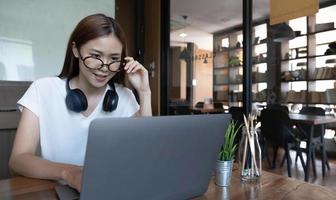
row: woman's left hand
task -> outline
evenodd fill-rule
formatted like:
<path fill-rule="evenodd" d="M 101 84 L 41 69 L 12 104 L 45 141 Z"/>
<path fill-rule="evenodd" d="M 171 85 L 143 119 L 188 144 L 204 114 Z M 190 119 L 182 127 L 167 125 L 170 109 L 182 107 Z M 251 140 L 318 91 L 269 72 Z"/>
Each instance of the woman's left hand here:
<path fill-rule="evenodd" d="M 126 72 L 126 76 L 128 80 L 131 84 L 139 93 L 142 92 L 148 92 L 150 91 L 148 75 L 148 72 L 143 65 L 142 65 L 137 61 L 136 61 L 131 57 L 125 57 L 126 64 L 124 68 L 124 69 Z"/>

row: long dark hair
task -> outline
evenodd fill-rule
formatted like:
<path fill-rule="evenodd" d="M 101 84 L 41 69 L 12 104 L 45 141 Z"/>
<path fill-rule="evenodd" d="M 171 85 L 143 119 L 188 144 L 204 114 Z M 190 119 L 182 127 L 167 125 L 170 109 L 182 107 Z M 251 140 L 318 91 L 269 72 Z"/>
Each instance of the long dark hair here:
<path fill-rule="evenodd" d="M 121 65 L 122 65 L 127 54 L 126 43 L 125 37 L 123 32 L 121 28 L 118 24 L 114 19 L 103 14 L 95 14 L 86 17 L 79 22 L 72 33 L 70 37 L 68 42 L 67 47 L 65 58 L 62 70 L 58 77 L 71 79 L 79 74 L 79 60 L 74 55 L 72 51 L 72 43 L 75 42 L 78 49 L 87 42 L 93 39 L 111 34 L 118 38 L 122 45 L 121 61 Z M 116 82 L 124 85 L 125 70 L 122 70 L 116 74 L 109 82 Z"/>

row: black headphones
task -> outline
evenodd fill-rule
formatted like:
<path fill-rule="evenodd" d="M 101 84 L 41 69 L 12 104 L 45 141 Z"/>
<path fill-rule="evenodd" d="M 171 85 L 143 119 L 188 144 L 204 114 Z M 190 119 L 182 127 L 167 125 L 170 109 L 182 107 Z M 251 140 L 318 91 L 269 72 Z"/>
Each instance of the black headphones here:
<path fill-rule="evenodd" d="M 84 92 L 77 88 L 75 89 L 70 89 L 69 83 L 70 79 L 67 79 L 66 84 L 66 88 L 67 94 L 65 100 L 67 108 L 72 111 L 77 112 L 85 111 L 86 110 L 88 106 L 87 99 L 84 93 Z M 103 101 L 103 110 L 107 112 L 111 112 L 115 110 L 117 107 L 119 98 L 117 93 L 115 89 L 115 85 L 112 81 L 110 84 L 109 82 L 110 89 L 107 90 Z"/>

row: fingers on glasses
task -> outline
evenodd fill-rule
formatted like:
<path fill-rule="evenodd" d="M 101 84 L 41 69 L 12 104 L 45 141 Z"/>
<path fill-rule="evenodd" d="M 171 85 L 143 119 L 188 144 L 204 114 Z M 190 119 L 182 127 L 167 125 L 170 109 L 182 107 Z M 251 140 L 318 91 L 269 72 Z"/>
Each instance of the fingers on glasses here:
<path fill-rule="evenodd" d="M 133 59 L 133 58 L 129 60 L 126 64 L 124 68 L 125 69 L 127 73 L 133 73 L 137 71 L 142 68 L 142 65 L 138 62 L 134 60 Z"/>

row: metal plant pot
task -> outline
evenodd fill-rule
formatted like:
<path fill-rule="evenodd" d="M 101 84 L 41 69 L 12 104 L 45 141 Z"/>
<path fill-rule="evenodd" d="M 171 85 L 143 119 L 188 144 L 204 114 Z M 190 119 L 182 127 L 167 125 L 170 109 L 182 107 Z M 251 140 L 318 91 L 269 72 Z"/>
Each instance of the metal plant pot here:
<path fill-rule="evenodd" d="M 221 161 L 217 160 L 216 167 L 215 181 L 216 185 L 224 187 L 230 185 L 230 183 L 232 172 L 233 160 L 231 161 Z"/>

